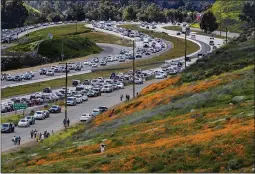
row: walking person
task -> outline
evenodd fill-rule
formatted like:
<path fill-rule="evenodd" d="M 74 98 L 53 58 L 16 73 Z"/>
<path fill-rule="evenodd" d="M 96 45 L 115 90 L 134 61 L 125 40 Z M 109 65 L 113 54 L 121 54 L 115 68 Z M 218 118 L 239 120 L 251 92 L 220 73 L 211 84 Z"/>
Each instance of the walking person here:
<path fill-rule="evenodd" d="M 66 127 L 66 119 L 63 120 L 64 127 Z"/>
<path fill-rule="evenodd" d="M 14 138 L 13 136 L 12 140 L 15 146 L 16 144 L 16 136 L 14 134 Z"/>
<path fill-rule="evenodd" d="M 67 120 L 67 125 L 69 128 L 70 122 L 69 117 Z"/>
<path fill-rule="evenodd" d="M 45 138 L 43 133 L 41 136 L 41 142 L 43 142 L 44 138 Z"/>
<path fill-rule="evenodd" d="M 37 130 L 35 128 L 34 133 L 34 138 L 38 137 L 36 136 L 37 134 Z"/>
<path fill-rule="evenodd" d="M 34 130 L 33 129 L 30 131 L 31 139 L 33 139 L 34 134 Z"/>
<path fill-rule="evenodd" d="M 138 98 L 139 93 L 137 91 L 136 95 Z"/>
<path fill-rule="evenodd" d="M 100 146 L 101 153 L 103 153 L 105 148 L 105 146 L 106 145 L 102 144 Z"/>
<path fill-rule="evenodd" d="M 121 94 L 120 99 L 122 102 L 123 98 L 123 94 Z"/>
<path fill-rule="evenodd" d="M 54 133 L 53 129 L 51 134 L 53 135 Z"/>
<path fill-rule="evenodd" d="M 18 145 L 20 145 L 21 139 L 21 137 L 19 135 L 17 139 Z"/>

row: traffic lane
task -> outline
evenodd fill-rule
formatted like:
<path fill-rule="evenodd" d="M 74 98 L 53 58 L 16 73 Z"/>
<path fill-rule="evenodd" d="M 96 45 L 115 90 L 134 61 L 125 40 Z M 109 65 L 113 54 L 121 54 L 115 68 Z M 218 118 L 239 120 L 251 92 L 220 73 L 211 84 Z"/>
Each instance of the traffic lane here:
<path fill-rule="evenodd" d="M 36 120 L 36 123 L 28 128 L 20 128 L 16 127 L 15 129 L 15 133 L 10 133 L 2 134 L 2 151 L 5 151 L 12 148 L 16 147 L 18 146 L 14 146 L 13 142 L 11 141 L 13 136 L 16 135 L 21 136 L 21 144 L 27 143 L 28 142 L 32 140 L 30 137 L 30 131 L 33 129 L 37 129 L 38 131 L 43 133 L 46 130 L 50 132 L 53 130 L 55 132 L 59 130 L 63 129 L 63 119 L 65 118 L 64 109 L 63 107 L 62 109 L 62 113 L 58 114 L 51 114 L 49 118 L 47 118 L 44 120 Z M 70 119 L 70 123 L 73 124 L 78 123 L 80 118 L 81 114 L 86 113 L 91 113 L 93 109 L 95 109 L 100 106 L 105 106 L 109 108 L 116 105 L 120 103 L 120 96 L 121 94 L 125 95 L 127 94 L 131 96 L 132 99 L 133 90 L 132 92 L 133 87 L 131 84 L 130 86 L 126 86 L 125 89 L 115 91 L 111 93 L 103 93 L 101 97 L 91 98 L 87 101 L 83 103 L 76 106 L 71 107 L 68 107 L 68 118 Z M 140 92 L 143 88 L 151 84 L 161 81 L 162 80 L 156 79 L 148 81 L 147 81 L 140 85 L 136 85 L 136 92 Z"/>
<path fill-rule="evenodd" d="M 92 55 L 88 56 L 87 60 L 90 61 L 95 57 L 98 57 L 100 61 L 104 58 L 102 57 L 106 57 L 109 55 L 115 55 L 113 56 L 119 55 L 119 54 L 122 49 L 127 49 L 125 50 L 131 51 L 131 49 L 130 47 L 118 46 L 120 45 L 106 44 L 100 43 L 100 45 L 104 50 L 103 52 L 97 55 Z M 150 55 L 143 55 L 143 59 L 147 59 L 151 58 L 155 56 L 158 56 L 171 49 L 172 45 L 170 42 L 164 41 L 166 47 L 159 52 L 157 53 L 153 53 Z M 17 84 L 18 87 L 21 82 L 17 81 L 2 81 L 2 85 L 1 88 L 5 88 L 12 84 Z M 49 78 L 48 76 L 44 75 L 40 75 L 38 71 L 34 72 L 34 74 L 35 76 L 32 81 L 34 80 L 45 79 L 46 82 Z M 81 71 L 86 71 L 96 69 L 98 68 L 93 68 L 87 65 L 85 65 L 82 69 Z M 108 62 L 106 66 L 107 66 L 119 64 L 122 62 L 115 61 L 113 62 Z M 55 73 L 55 76 L 61 76 L 65 75 L 65 73 Z M 72 71 L 68 74 L 76 73 L 78 71 Z M 31 80 L 26 81 L 30 84 Z M 105 66 L 100 66 L 101 68 Z M 137 49 L 136 47 L 135 51 L 136 53 L 136 49 Z M 131 60 L 127 60 L 125 61 L 129 61 Z M 125 63 L 124 61 L 123 63 Z M 22 85 L 24 85 L 23 83 Z"/>
<path fill-rule="evenodd" d="M 87 59 L 90 61 L 95 57 L 99 57 L 101 59 L 106 56 L 113 54 L 119 54 L 122 49 L 132 50 L 130 49 L 132 48 L 123 46 L 113 44 L 109 44 L 99 43 L 97 44 L 104 50 L 101 53 L 93 55 L 89 55 Z M 32 79 L 34 80 L 48 78 L 48 76 L 43 75 L 43 76 L 39 74 L 39 68 L 37 72 L 36 70 L 34 73 L 35 77 Z M 1 81 L 1 86 L 5 86 L 7 85 L 21 83 L 18 81 L 9 81 L 3 80 L 5 81 Z M 87 70 L 91 70 L 92 68 L 88 66 L 89 67 L 85 67 L 81 69 L 85 71 Z M 63 75 L 66 73 L 55 73 L 55 76 Z M 11 74 L 11 75 L 15 75 L 17 73 L 13 74 L 15 73 Z M 45 68 L 51 68 L 49 67 L 51 66 L 47 67 Z M 77 62 L 79 61 L 75 61 L 73 62 Z M 32 80 L 27 80 L 30 81 Z M 73 72 L 75 72 L 74 70 Z M 71 71 L 70 73 L 72 73 Z"/>

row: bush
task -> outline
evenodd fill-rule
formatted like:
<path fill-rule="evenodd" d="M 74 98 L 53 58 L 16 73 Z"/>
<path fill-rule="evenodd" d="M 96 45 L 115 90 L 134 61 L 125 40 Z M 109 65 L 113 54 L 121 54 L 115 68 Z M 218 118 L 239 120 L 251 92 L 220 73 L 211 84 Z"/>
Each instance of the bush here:
<path fill-rule="evenodd" d="M 243 160 L 241 159 L 233 159 L 229 161 L 228 164 L 228 168 L 232 170 L 236 170 L 241 168 L 243 165 Z"/>

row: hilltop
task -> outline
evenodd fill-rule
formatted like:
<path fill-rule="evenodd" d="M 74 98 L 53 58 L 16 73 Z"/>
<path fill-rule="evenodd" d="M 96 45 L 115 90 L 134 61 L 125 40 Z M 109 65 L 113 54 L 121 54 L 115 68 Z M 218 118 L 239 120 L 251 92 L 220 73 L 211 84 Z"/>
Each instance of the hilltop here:
<path fill-rule="evenodd" d="M 254 155 L 254 70 L 254 40 L 236 40 L 215 51 L 207 57 L 198 60 L 196 64 L 192 65 L 179 75 L 172 76 L 165 80 L 147 87 L 140 92 L 138 97 L 128 102 L 124 102 L 114 108 L 115 110 L 113 116 L 109 118 L 110 110 L 98 116 L 91 123 L 74 126 L 66 131 L 46 139 L 44 143 L 32 148 L 25 148 L 15 153 L 2 155 L 2 172 L 9 172 L 126 172 L 245 172 L 252 172 Z M 100 153 L 99 145 L 103 142 L 107 145 L 104 154 Z"/>

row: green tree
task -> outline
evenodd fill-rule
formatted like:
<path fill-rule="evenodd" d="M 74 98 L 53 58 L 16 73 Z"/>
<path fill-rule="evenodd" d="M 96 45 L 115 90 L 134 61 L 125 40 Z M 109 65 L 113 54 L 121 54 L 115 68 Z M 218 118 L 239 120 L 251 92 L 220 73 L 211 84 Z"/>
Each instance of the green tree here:
<path fill-rule="evenodd" d="M 212 12 L 211 11 L 207 11 L 209 12 L 204 13 L 201 20 L 200 24 L 200 28 L 206 33 L 215 31 L 218 27 L 218 22 L 217 24 L 216 18 Z"/>
<path fill-rule="evenodd" d="M 243 8 L 242 12 L 239 16 L 240 19 L 244 21 L 247 21 L 249 25 L 254 27 L 255 25 L 255 4 L 246 3 Z"/>

